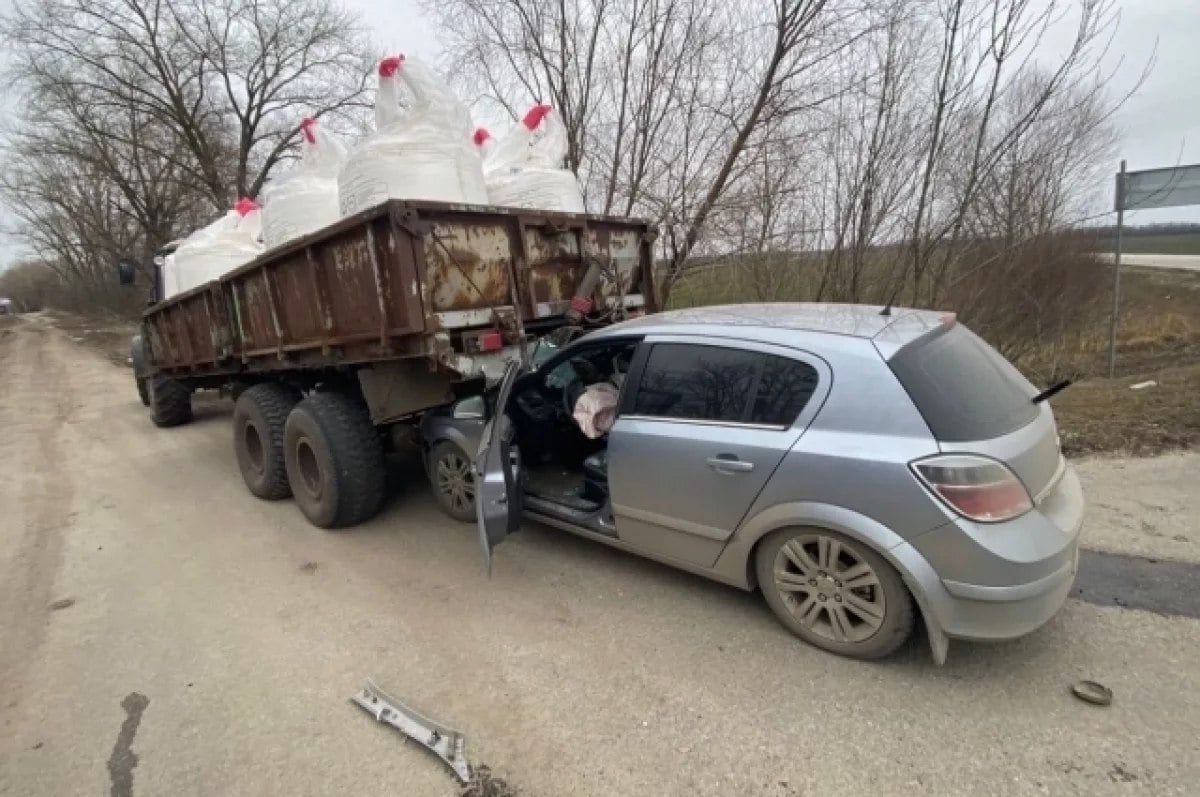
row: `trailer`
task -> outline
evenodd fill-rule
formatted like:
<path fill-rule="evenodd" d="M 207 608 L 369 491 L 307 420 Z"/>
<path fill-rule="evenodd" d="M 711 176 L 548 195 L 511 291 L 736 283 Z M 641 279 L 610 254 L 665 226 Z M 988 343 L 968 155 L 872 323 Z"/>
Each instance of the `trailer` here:
<path fill-rule="evenodd" d="M 385 493 L 384 453 L 427 411 L 460 396 L 479 392 L 514 359 L 527 359 L 535 339 L 609 324 L 636 313 L 656 311 L 653 276 L 653 225 L 633 219 L 427 202 L 389 201 L 269 252 L 221 278 L 149 306 L 130 351 L 137 386 L 156 426 L 173 428 L 192 419 L 192 393 L 206 388 L 226 391 L 236 398 L 234 444 L 240 470 L 251 493 L 266 500 L 294 496 L 305 516 L 318 527 L 334 528 L 360 523 L 378 511 Z M 121 282 L 132 282 L 131 264 L 122 261 Z"/>

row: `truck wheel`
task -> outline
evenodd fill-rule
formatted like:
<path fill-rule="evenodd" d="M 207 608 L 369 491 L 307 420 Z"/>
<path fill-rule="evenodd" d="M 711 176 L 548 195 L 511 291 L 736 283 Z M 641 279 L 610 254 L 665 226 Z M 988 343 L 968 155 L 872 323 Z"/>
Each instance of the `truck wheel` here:
<path fill-rule="evenodd" d="M 310 523 L 322 528 L 335 528 L 353 525 L 367 520 L 378 511 L 384 498 L 386 475 L 382 444 L 365 407 L 353 397 L 336 393 L 316 393 L 299 402 L 288 416 L 284 431 L 284 452 L 287 477 L 297 504 Z"/>
<path fill-rule="evenodd" d="M 154 424 L 160 427 L 171 427 L 184 424 L 192 420 L 191 391 L 179 381 L 163 377 L 149 377 L 149 403 Z"/>
<path fill-rule="evenodd" d="M 142 404 L 145 406 L 150 406 L 150 396 L 146 378 L 135 376 L 135 381 L 138 394 Z"/>
<path fill-rule="evenodd" d="M 239 468 L 246 485 L 253 495 L 268 500 L 278 500 L 292 496 L 284 460 L 284 428 L 289 413 L 299 400 L 296 393 L 279 384 L 263 383 L 245 389 L 238 397 L 233 414 L 234 446 Z"/>
<path fill-rule="evenodd" d="M 474 473 L 471 458 L 454 442 L 445 439 L 431 448 L 428 458 L 428 474 L 435 499 L 443 511 L 452 518 L 461 522 L 475 522 L 476 518 Z"/>

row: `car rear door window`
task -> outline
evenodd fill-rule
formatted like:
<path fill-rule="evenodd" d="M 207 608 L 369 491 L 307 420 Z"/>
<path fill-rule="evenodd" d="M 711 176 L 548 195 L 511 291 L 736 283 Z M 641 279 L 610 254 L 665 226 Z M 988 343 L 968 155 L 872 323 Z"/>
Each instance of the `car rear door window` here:
<path fill-rule="evenodd" d="M 763 361 L 762 373 L 749 419 L 750 423 L 777 426 L 790 426 L 800 414 L 817 388 L 818 376 L 816 369 L 804 361 L 770 355 L 760 355 Z"/>
<path fill-rule="evenodd" d="M 1031 400 L 1035 391 L 1012 365 L 964 326 L 956 324 L 935 335 L 917 340 L 900 350 L 889 362 L 889 366 L 910 396 L 936 438 L 947 443 L 985 440 L 1011 433 L 1031 422 L 1038 416 L 1039 408 Z"/>
<path fill-rule="evenodd" d="M 802 361 L 734 348 L 704 345 L 664 343 L 654 345 L 647 359 L 633 404 L 632 414 L 650 417 L 732 423 L 749 423 L 784 427 L 792 424 L 815 390 L 818 380 L 816 369 Z"/>

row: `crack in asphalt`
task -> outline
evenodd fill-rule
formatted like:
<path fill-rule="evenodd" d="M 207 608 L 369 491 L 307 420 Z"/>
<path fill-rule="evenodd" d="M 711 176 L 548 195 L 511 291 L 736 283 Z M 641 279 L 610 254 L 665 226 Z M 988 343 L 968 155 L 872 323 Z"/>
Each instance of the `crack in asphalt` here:
<path fill-rule="evenodd" d="M 138 765 L 138 757 L 132 750 L 132 745 L 140 723 L 142 715 L 150 701 L 147 697 L 135 692 L 126 696 L 120 704 L 127 714 L 122 724 L 107 765 L 111 780 L 110 797 L 131 797 L 133 792 L 133 769 Z"/>
<path fill-rule="evenodd" d="M 1200 618 L 1200 565 L 1180 561 L 1115 554 L 1091 550 L 1080 550 L 1079 567 L 1071 597 L 1096 605 L 1146 610 L 1164 615 Z"/>

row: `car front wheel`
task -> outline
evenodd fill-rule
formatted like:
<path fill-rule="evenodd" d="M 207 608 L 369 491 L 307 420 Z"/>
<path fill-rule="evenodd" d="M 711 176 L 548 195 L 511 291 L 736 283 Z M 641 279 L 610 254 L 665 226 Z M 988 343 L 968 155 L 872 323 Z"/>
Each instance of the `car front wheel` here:
<path fill-rule="evenodd" d="M 454 519 L 463 522 L 474 522 L 476 518 L 475 499 L 475 481 L 471 459 L 456 443 L 444 439 L 431 448 L 428 458 L 428 474 L 435 499 L 444 512 Z"/>
<path fill-rule="evenodd" d="M 914 623 L 913 602 L 899 574 L 878 554 L 860 542 L 824 529 L 785 529 L 765 539 L 756 552 L 756 573 L 764 598 L 786 627 L 805 641 L 837 654 L 860 659 L 878 659 L 893 653 L 911 636 Z"/>

